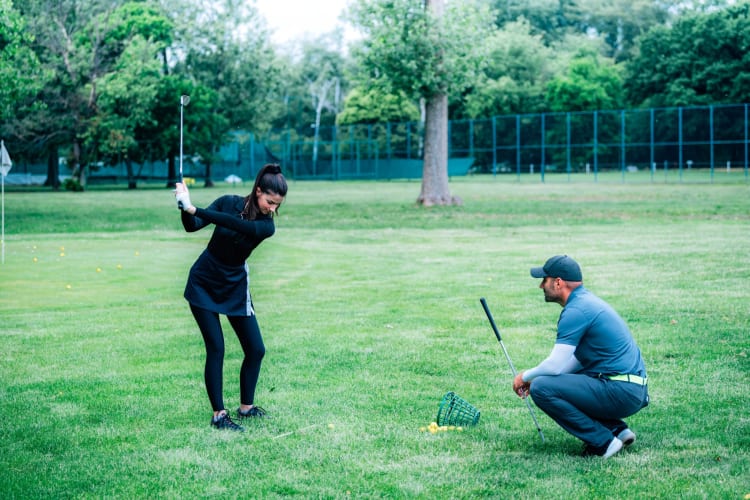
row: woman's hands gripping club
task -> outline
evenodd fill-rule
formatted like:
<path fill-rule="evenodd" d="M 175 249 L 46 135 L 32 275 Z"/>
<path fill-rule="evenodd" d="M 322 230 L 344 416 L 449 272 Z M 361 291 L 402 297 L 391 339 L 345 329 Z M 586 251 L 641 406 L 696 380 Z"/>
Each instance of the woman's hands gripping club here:
<path fill-rule="evenodd" d="M 178 209 L 185 211 L 189 213 L 194 213 L 194 206 L 192 205 L 187 187 L 184 183 L 180 182 L 175 184 L 175 191 L 174 191 Z"/>

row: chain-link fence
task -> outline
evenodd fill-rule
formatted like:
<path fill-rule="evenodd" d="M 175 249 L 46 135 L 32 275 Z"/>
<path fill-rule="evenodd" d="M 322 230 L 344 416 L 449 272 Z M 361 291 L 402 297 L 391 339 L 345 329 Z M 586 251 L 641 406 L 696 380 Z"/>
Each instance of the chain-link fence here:
<path fill-rule="evenodd" d="M 699 182 L 748 181 L 749 151 L 748 104 L 732 105 L 513 115 L 471 120 L 449 121 L 449 176 L 485 174 L 520 180 L 542 181 L 574 179 L 665 182 Z M 250 181 L 265 162 L 281 162 L 287 177 L 299 179 L 419 179 L 422 175 L 423 134 L 420 123 L 380 123 L 376 124 L 325 127 L 274 131 L 262 137 L 247 133 L 235 133 L 232 140 L 221 147 L 217 160 L 209 168 L 199 159 L 186 156 L 183 160 L 186 176 L 201 179 L 223 180 L 229 176 Z M 153 162 L 134 168 L 138 179 L 167 179 L 166 162 Z M 128 177 L 124 165 L 91 168 L 91 179 L 124 180 Z M 47 166 L 37 166 L 37 173 L 20 167 L 15 175 L 45 174 Z"/>
<path fill-rule="evenodd" d="M 748 104 L 733 105 L 517 115 L 449 122 L 449 175 L 491 174 L 548 180 L 550 176 L 566 179 L 585 176 L 591 179 L 645 180 L 671 182 L 740 180 L 748 182 L 749 148 Z M 395 124 L 387 123 L 323 128 L 317 135 L 305 136 L 289 132 L 270 134 L 265 144 L 293 175 L 302 178 L 347 179 L 362 178 L 421 178 L 422 130 L 417 123 Z"/>

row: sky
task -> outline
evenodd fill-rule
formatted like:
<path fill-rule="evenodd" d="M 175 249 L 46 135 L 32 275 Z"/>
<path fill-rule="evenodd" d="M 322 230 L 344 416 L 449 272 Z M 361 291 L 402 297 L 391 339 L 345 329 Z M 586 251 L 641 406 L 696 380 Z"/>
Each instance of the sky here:
<path fill-rule="evenodd" d="M 272 40 L 278 43 L 285 43 L 302 37 L 306 34 L 315 36 L 332 31 L 341 22 L 337 19 L 350 0 L 256 0 L 255 4 L 258 10 L 266 20 L 269 26 L 274 32 Z"/>

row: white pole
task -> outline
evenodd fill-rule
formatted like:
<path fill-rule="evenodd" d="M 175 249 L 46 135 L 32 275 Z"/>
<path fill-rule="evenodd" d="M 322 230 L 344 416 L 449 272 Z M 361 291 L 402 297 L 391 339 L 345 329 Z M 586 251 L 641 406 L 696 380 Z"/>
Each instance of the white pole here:
<path fill-rule="evenodd" d="M 12 162 L 4 145 L 4 141 L 0 140 L 0 176 L 2 179 L 0 180 L 2 195 L 2 200 L 0 204 L 2 205 L 2 232 L 0 236 L 0 244 L 2 256 L 2 263 L 4 264 L 5 251 L 4 228 L 4 181 L 5 177 L 12 167 Z"/>
<path fill-rule="evenodd" d="M 2 253 L 2 264 L 4 264 L 5 251 L 4 230 L 4 184 L 5 174 L 3 173 L 0 177 L 3 177 L 1 182 L 2 186 L 2 235 L 1 239 Z"/>

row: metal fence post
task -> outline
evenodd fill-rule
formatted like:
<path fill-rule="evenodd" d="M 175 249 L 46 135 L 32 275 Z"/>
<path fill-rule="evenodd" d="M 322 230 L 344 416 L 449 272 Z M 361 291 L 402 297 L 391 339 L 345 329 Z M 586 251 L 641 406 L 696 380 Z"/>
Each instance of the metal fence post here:
<path fill-rule="evenodd" d="M 655 156 L 655 151 L 654 142 L 655 138 L 654 121 L 654 110 L 652 107 L 650 110 L 650 154 L 651 176 L 651 180 L 653 184 L 654 179 L 654 175 L 656 167 Z"/>
<path fill-rule="evenodd" d="M 594 164 L 594 179 L 596 183 L 598 180 L 598 111 L 594 110 L 593 127 L 593 142 Z"/>
<path fill-rule="evenodd" d="M 546 113 L 542 113 L 541 118 L 541 157 L 540 164 L 541 178 L 541 182 L 544 183 L 545 171 L 545 131 Z"/>
<path fill-rule="evenodd" d="M 679 179 L 681 183 L 683 180 L 682 176 L 683 152 L 683 107 L 678 107 L 678 140 L 679 144 L 678 155 L 678 165 Z"/>
<path fill-rule="evenodd" d="M 621 117 L 621 136 L 620 140 L 621 146 L 621 173 L 622 181 L 624 184 L 625 178 L 625 165 L 626 161 L 625 144 L 626 129 L 625 120 L 625 111 L 624 109 L 620 111 Z"/>
<path fill-rule="evenodd" d="M 571 115 L 569 111 L 566 114 L 566 170 L 568 178 L 569 183 L 571 179 Z"/>
<path fill-rule="evenodd" d="M 745 166 L 744 164 L 745 176 L 745 180 L 748 181 L 748 166 L 749 168 L 748 161 L 748 104 L 744 104 L 744 158 Z"/>
<path fill-rule="evenodd" d="M 497 168 L 497 154 L 496 135 L 497 131 L 496 126 L 496 118 L 494 115 L 491 122 L 492 124 L 492 142 L 491 140 L 492 148 L 492 163 L 493 177 L 496 176 Z"/>
<path fill-rule="evenodd" d="M 714 139 L 714 106 L 710 104 L 709 108 L 710 134 L 710 153 L 711 173 L 710 177 L 711 179 L 711 183 L 713 183 L 714 179 L 715 162 Z"/>
<path fill-rule="evenodd" d="M 516 121 L 516 154 L 517 174 L 517 178 L 520 183 L 521 177 L 521 140 L 520 115 L 517 113 L 515 123 Z"/>

